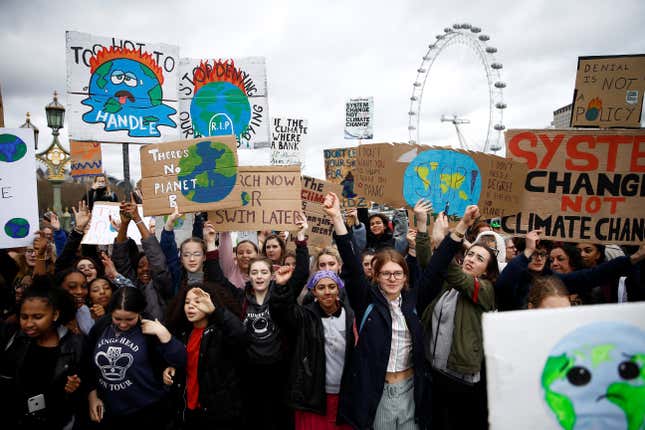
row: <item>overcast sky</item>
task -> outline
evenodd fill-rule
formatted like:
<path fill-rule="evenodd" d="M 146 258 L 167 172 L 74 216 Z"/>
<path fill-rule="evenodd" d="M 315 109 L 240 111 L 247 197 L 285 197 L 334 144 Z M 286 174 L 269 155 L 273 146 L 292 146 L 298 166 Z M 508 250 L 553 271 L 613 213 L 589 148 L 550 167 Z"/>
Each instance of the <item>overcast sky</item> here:
<path fill-rule="evenodd" d="M 503 116 L 506 128 L 541 128 L 550 125 L 553 110 L 572 102 L 577 56 L 645 53 L 645 0 L 606 1 L 590 0 L 583 2 L 562 0 L 446 1 L 305 1 L 301 0 L 237 1 L 48 1 L 0 0 L 0 83 L 4 103 L 5 127 L 16 127 L 23 124 L 26 112 L 31 112 L 33 123 L 40 128 L 39 151 L 51 142 L 51 130 L 46 127 L 44 109 L 55 89 L 66 105 L 65 30 L 70 30 L 147 42 L 160 42 L 179 46 L 181 57 L 205 58 L 266 56 L 270 115 L 307 118 L 309 126 L 305 173 L 324 179 L 322 149 L 357 145 L 357 141 L 343 140 L 344 102 L 350 96 L 373 96 L 375 105 L 374 142 L 408 142 L 409 99 L 422 57 L 436 36 L 455 23 L 468 23 L 482 28 L 482 32 L 490 36 L 489 46 L 497 47 L 496 60 L 503 64 L 502 79 L 508 84 L 502 95 L 508 107 Z M 459 45 L 444 49 L 430 70 L 422 104 L 422 144 L 458 145 L 452 125 L 440 122 L 440 114 L 459 115 L 472 121 L 463 129 L 468 141 L 477 143 L 485 133 L 488 113 L 488 88 L 483 67 L 472 49 Z M 121 146 L 103 144 L 104 164 L 108 173 L 121 178 Z M 131 170 L 134 181 L 141 175 L 137 148 L 131 149 Z M 67 148 L 67 126 L 60 134 Z"/>

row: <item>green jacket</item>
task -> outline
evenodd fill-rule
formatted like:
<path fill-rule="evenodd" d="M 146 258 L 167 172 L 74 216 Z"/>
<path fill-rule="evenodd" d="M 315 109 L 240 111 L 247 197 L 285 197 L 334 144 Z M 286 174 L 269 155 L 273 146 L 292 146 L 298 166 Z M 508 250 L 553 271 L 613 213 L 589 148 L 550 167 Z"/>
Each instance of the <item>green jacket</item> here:
<path fill-rule="evenodd" d="M 482 313 L 494 310 L 495 301 L 493 285 L 489 280 L 477 278 L 480 287 L 476 288 L 475 278 L 463 272 L 460 266 L 452 262 L 443 273 L 443 281 L 440 291 L 424 311 L 422 320 L 426 331 L 425 341 L 429 343 L 433 340 L 431 335 L 436 328 L 432 326 L 432 313 L 439 299 L 447 292 L 452 289 L 459 290 L 459 295 L 455 311 L 453 336 L 450 354 L 448 360 L 448 368 L 461 373 L 475 373 L 480 371 L 483 358 Z M 428 235 L 421 234 L 417 236 L 417 257 L 420 264 L 427 262 L 430 253 Z M 450 246 L 441 246 L 434 252 L 439 253 L 446 252 L 457 244 L 449 243 Z M 454 242 L 447 236 L 446 241 Z"/>

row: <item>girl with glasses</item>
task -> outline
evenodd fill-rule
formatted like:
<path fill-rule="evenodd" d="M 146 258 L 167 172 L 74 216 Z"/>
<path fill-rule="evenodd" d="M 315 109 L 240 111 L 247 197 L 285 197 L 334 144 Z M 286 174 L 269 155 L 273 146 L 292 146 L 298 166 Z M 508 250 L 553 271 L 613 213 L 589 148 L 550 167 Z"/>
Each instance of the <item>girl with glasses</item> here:
<path fill-rule="evenodd" d="M 376 283 L 372 284 L 366 277 L 352 245 L 350 236 L 343 220 L 338 196 L 330 192 L 324 199 L 324 209 L 334 226 L 334 237 L 347 272 L 345 287 L 350 302 L 355 312 L 358 329 L 358 342 L 344 364 L 349 367 L 349 378 L 340 393 L 339 416 L 355 428 L 394 429 L 419 429 L 419 420 L 423 413 L 421 406 L 424 372 L 422 338 L 422 330 L 416 311 L 416 291 L 409 288 L 410 276 L 408 265 L 403 256 L 392 248 L 383 249 L 373 257 L 372 267 Z"/>

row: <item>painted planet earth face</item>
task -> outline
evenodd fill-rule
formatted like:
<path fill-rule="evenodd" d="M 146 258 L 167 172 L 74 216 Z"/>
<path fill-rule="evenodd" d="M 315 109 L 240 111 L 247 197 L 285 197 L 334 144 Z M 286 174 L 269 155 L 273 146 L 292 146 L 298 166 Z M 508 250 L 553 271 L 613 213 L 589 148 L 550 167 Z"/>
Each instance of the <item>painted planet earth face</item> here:
<path fill-rule="evenodd" d="M 473 159 L 468 155 L 446 150 L 428 150 L 420 153 L 410 162 L 405 171 L 403 181 L 403 195 L 406 201 L 410 206 L 414 206 L 421 197 L 431 201 L 435 212 L 443 211 L 449 203 L 447 214 L 461 216 L 468 205 L 477 204 L 480 197 L 482 186 L 482 180 L 479 168 Z"/>
<path fill-rule="evenodd" d="M 24 238 L 29 234 L 30 228 L 30 224 L 26 219 L 22 218 L 12 218 L 5 223 L 4 230 L 7 235 L 12 238 L 17 239 Z"/>
<path fill-rule="evenodd" d="M 545 364 L 541 379 L 545 401 L 557 421 L 563 429 L 623 429 L 634 430 L 643 429 L 645 425 L 645 332 L 637 327 L 623 323 L 613 322 L 597 322 L 578 328 L 563 338 L 552 350 Z"/>
<path fill-rule="evenodd" d="M 127 58 L 119 58 L 105 62 L 95 70 L 90 79 L 88 98 L 82 100 L 83 104 L 93 108 L 83 115 L 83 121 L 90 123 L 104 123 L 106 131 L 126 130 L 130 136 L 139 137 L 156 137 L 160 135 L 157 127 L 162 125 L 175 128 L 176 124 L 169 116 L 177 113 L 175 109 L 163 103 L 163 96 L 162 87 L 155 73 L 147 66 L 137 61 Z"/>
<path fill-rule="evenodd" d="M 18 161 L 24 157 L 27 152 L 27 145 L 17 136 L 10 134 L 0 134 L 0 161 L 10 163 Z"/>
<path fill-rule="evenodd" d="M 187 180 L 190 184 L 194 183 L 195 185 L 182 190 L 182 194 L 189 200 L 201 203 L 217 202 L 227 197 L 235 186 L 237 173 L 237 168 L 233 151 L 226 145 L 217 141 L 202 141 L 189 148 L 189 155 L 179 161 L 180 172 L 177 179 L 181 181 Z"/>
<path fill-rule="evenodd" d="M 235 135 L 238 141 L 247 128 L 251 118 L 251 108 L 248 98 L 240 88 L 230 82 L 210 82 L 199 89 L 191 101 L 190 112 L 196 137 L 204 136 Z"/>

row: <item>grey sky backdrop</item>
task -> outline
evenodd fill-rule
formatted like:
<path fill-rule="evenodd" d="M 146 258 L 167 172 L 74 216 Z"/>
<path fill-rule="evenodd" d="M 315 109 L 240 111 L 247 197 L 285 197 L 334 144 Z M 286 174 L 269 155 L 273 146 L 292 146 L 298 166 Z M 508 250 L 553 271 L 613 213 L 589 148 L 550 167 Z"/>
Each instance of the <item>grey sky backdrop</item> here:
<path fill-rule="evenodd" d="M 374 96 L 375 105 L 374 142 L 407 142 L 409 99 L 417 70 L 427 47 L 444 28 L 456 23 L 468 23 L 480 27 L 491 39 L 489 45 L 498 48 L 497 60 L 503 64 L 502 77 L 507 84 L 503 97 L 508 106 L 503 118 L 507 128 L 541 128 L 550 125 L 553 110 L 572 102 L 577 56 L 645 53 L 645 0 L 606 1 L 538 0 L 385 1 L 307 1 L 299 0 L 171 1 L 50 1 L 0 0 L 0 85 L 2 89 L 6 128 L 22 125 L 27 111 L 32 113 L 32 122 L 40 128 L 39 150 L 51 143 L 51 130 L 46 127 L 44 109 L 55 89 L 65 105 L 65 30 L 70 30 L 147 42 L 161 42 L 180 46 L 180 56 L 214 58 L 264 56 L 267 60 L 269 115 L 308 118 L 309 134 L 304 173 L 324 179 L 322 149 L 357 145 L 357 141 L 343 140 L 344 102 L 350 96 Z M 463 130 L 470 142 L 476 142 L 484 135 L 488 108 L 486 79 L 483 68 L 471 49 L 458 45 L 443 52 L 430 72 L 422 109 L 424 144 L 457 145 L 454 127 L 439 121 L 441 114 L 457 114 L 472 120 Z M 103 145 L 104 163 L 107 173 L 122 178 L 120 145 Z M 131 170 L 134 181 L 140 176 L 138 148 L 132 148 Z M 67 147 L 67 127 L 61 133 L 63 144 Z M 258 155 L 257 164 L 264 163 L 267 156 Z"/>

